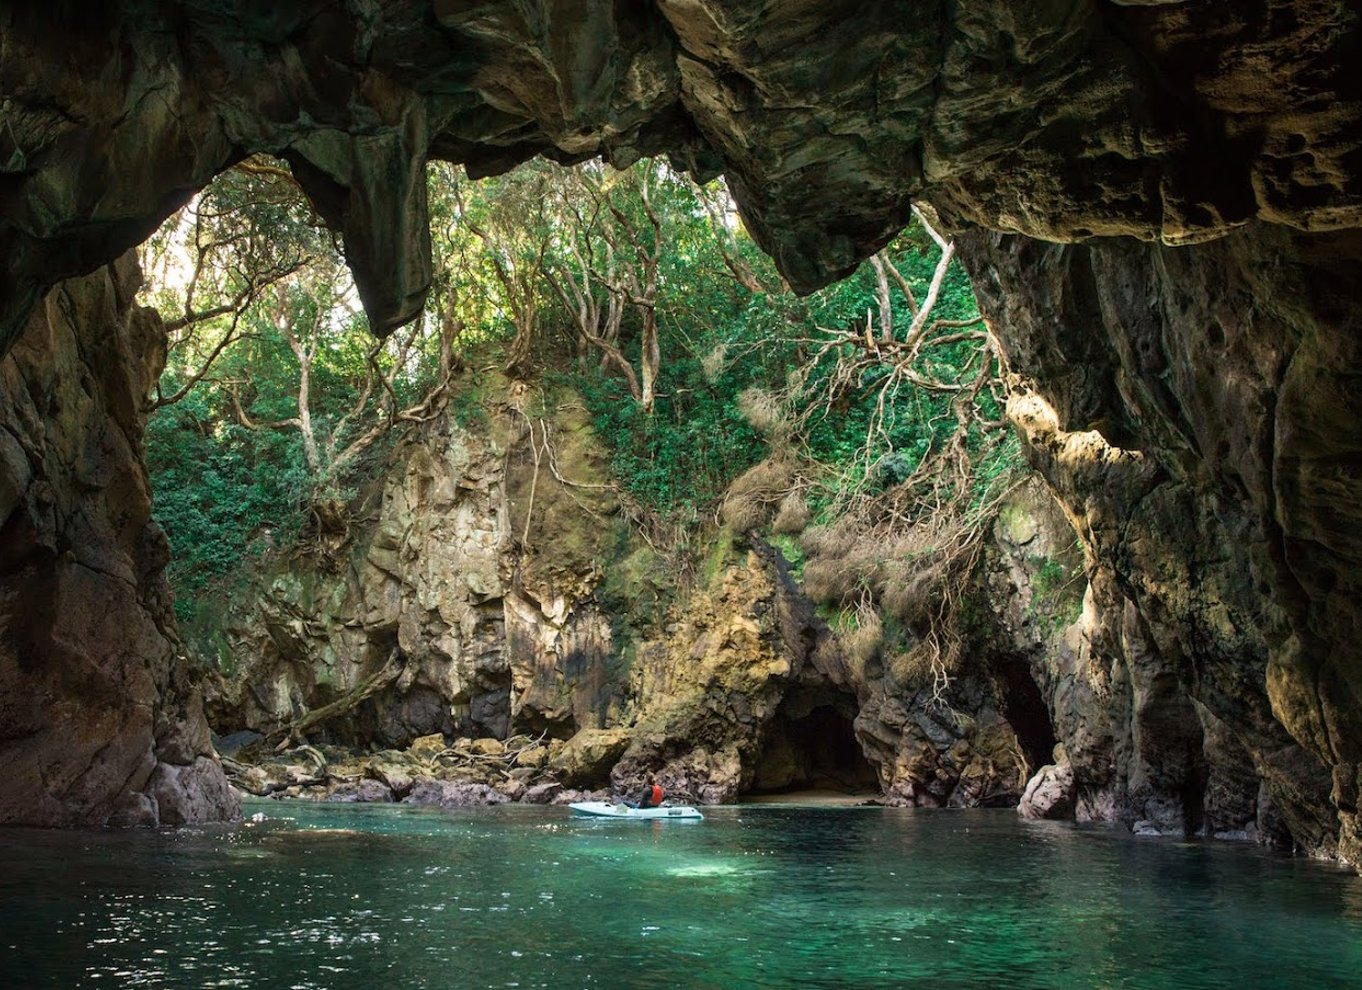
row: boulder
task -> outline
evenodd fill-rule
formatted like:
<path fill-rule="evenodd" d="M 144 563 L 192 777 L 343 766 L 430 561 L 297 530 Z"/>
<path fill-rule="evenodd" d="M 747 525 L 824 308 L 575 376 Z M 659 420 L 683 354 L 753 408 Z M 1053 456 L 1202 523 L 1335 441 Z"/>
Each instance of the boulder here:
<path fill-rule="evenodd" d="M 411 790 L 416 778 L 408 767 L 388 763 L 373 757 L 367 765 L 364 772 L 368 778 L 379 783 L 389 791 L 397 801 L 405 798 Z"/>
<path fill-rule="evenodd" d="M 422 780 L 415 783 L 407 797 L 401 803 L 410 804 L 431 805 L 449 808 L 504 804 L 510 800 L 506 795 L 486 784 L 454 781 Z"/>
<path fill-rule="evenodd" d="M 523 802 L 531 804 L 547 804 L 554 803 L 555 799 L 564 792 L 563 785 L 557 782 L 547 782 L 527 787 L 521 798 Z"/>
<path fill-rule="evenodd" d="M 578 787 L 604 783 L 609 779 L 610 771 L 629 745 L 632 733 L 623 729 L 583 729 L 572 737 L 554 757 L 551 764 L 552 770 L 565 785 Z"/>
<path fill-rule="evenodd" d="M 550 761 L 550 754 L 548 748 L 541 746 L 529 746 L 516 754 L 515 760 L 516 766 L 530 768 L 541 768 Z"/>
<path fill-rule="evenodd" d="M 419 737 L 412 742 L 409 748 L 412 755 L 428 761 L 432 760 L 447 748 L 447 744 L 443 735 L 438 733 Z"/>
<path fill-rule="evenodd" d="M 153 773 L 146 790 L 147 795 L 156 802 L 160 825 L 177 825 L 221 820 L 224 809 L 229 809 L 234 817 L 240 814 L 239 806 L 232 794 L 218 762 L 208 757 L 201 757 L 192 764 L 185 766 L 160 763 Z"/>
<path fill-rule="evenodd" d="M 320 800 L 330 803 L 386 803 L 394 800 L 393 792 L 380 781 L 372 779 L 338 783 L 331 787 Z"/>
<path fill-rule="evenodd" d="M 468 748 L 469 753 L 476 756 L 501 756 L 507 751 L 504 742 L 494 738 L 484 737 L 472 740 Z"/>
<path fill-rule="evenodd" d="M 1046 765 L 1041 768 L 1030 779 L 1018 807 L 1018 812 L 1024 819 L 1072 819 L 1074 812 L 1074 771 L 1068 763 Z"/>

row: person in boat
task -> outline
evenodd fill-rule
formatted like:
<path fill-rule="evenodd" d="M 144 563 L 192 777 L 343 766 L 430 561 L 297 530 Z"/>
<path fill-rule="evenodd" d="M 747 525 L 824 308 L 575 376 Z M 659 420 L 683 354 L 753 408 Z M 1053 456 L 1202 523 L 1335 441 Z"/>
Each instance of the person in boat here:
<path fill-rule="evenodd" d="M 639 807 L 643 808 L 658 807 L 662 805 L 665 797 L 665 791 L 659 784 L 654 781 L 649 783 L 645 788 L 644 793 L 640 796 Z"/>
<path fill-rule="evenodd" d="M 624 802 L 627 806 L 635 808 L 649 808 L 662 806 L 665 796 L 665 790 L 655 782 L 649 781 L 644 787 L 635 800 L 628 800 Z"/>

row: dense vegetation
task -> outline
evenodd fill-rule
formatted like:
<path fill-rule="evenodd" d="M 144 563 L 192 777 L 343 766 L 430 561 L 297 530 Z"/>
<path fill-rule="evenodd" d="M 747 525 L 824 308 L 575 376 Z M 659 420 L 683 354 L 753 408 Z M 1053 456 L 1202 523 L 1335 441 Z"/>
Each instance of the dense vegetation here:
<path fill-rule="evenodd" d="M 499 178 L 473 184 L 442 165 L 429 170 L 437 283 L 419 321 L 378 344 L 371 339 L 338 244 L 312 213 L 285 170 L 255 158 L 222 177 L 155 237 L 144 250 L 150 298 L 170 322 L 170 347 L 147 437 L 158 511 L 176 553 L 171 575 L 180 602 L 191 603 L 252 549 L 286 542 L 338 511 L 400 430 L 450 409 L 461 420 L 477 414 L 476 373 L 458 374 L 470 353 L 528 384 L 567 384 L 583 397 L 621 486 L 643 510 L 681 532 L 701 518 L 777 532 L 821 601 L 860 616 L 858 628 L 878 624 L 887 594 L 885 529 L 930 516 L 932 537 L 894 552 L 958 563 L 1016 463 L 1015 445 L 1001 425 L 998 360 L 950 246 L 922 219 L 842 283 L 803 299 L 792 294 L 747 235 L 722 184 L 700 187 L 655 160 L 619 172 L 596 163 L 571 169 L 535 162 Z"/>

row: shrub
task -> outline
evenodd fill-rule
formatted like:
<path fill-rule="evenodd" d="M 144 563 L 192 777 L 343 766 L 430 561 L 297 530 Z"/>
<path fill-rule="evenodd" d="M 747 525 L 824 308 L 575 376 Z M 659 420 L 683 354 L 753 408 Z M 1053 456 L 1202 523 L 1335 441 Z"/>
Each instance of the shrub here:
<path fill-rule="evenodd" d="M 800 491 L 790 491 L 781 502 L 771 528 L 776 534 L 789 535 L 798 534 L 806 528 L 812 517 L 806 498 Z"/>
<path fill-rule="evenodd" d="M 850 661 L 862 670 L 877 657 L 884 642 L 884 629 L 879 614 L 873 609 L 858 609 L 855 624 L 850 630 L 842 632 L 839 636 Z"/>
<path fill-rule="evenodd" d="M 737 397 L 737 406 L 745 421 L 755 430 L 772 440 L 787 438 L 792 427 L 792 423 L 786 408 L 774 394 L 765 388 L 753 386 L 742 391 Z"/>

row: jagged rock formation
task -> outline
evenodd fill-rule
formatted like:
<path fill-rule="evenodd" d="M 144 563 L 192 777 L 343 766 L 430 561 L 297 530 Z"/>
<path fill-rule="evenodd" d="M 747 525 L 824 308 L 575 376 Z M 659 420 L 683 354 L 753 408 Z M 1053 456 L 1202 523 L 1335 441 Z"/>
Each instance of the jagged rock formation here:
<path fill-rule="evenodd" d="M 1140 615 L 1119 593 L 1121 583 L 1101 550 L 1093 550 L 1093 528 L 1137 545 L 1165 539 L 1170 530 L 1165 503 L 1155 498 L 1142 508 L 1090 498 L 1075 516 L 1072 499 L 1028 499 L 1028 512 L 1012 518 L 1005 507 L 997 532 L 1000 568 L 995 568 L 993 600 L 1001 607 L 998 628 L 987 638 L 993 650 L 1008 650 L 1026 661 L 1059 749 L 1057 762 L 1036 775 L 1027 791 L 1045 796 L 1022 799 L 1023 814 L 1044 805 L 1047 818 L 1064 814 L 1082 821 L 1118 821 L 1144 834 L 1199 834 L 1285 844 L 1291 840 L 1280 825 L 1278 808 L 1260 780 L 1260 755 L 1206 705 L 1195 701 L 1182 673 L 1190 666 L 1186 653 L 1163 652 L 1143 637 Z M 1056 460 L 1107 479 L 1097 490 L 1109 495 L 1126 469 L 1147 479 L 1147 467 L 1139 456 L 1120 456 L 1092 433 L 1058 439 L 1027 415 L 1035 396 L 1016 392 L 1013 415 L 1026 425 L 1033 458 L 1054 470 Z M 1216 598 L 1217 585 L 1194 580 L 1185 557 L 1159 562 L 1160 595 L 1193 600 L 1217 615 L 1227 607 Z M 1013 683 L 1004 695 L 1020 701 L 1027 685 Z M 1038 745 L 1031 750 L 1032 764 L 1050 763 Z M 1283 752 L 1280 760 L 1299 758 L 1299 752 Z M 1077 529 L 1064 522 L 1061 503 Z M 1009 584 L 1014 592 L 998 595 Z"/>
<path fill-rule="evenodd" d="M 1055 413 L 1018 404 L 1015 413 L 1092 554 L 1097 657 L 1129 665 L 1136 747 L 1126 791 L 1147 821 L 1191 823 L 1194 786 L 1239 795 L 1204 748 L 1212 736 L 1244 747 L 1301 844 L 1362 862 L 1357 808 L 1362 746 L 1358 643 L 1358 451 L 1355 400 L 1359 304 L 1343 287 L 1357 283 L 1362 222 L 1362 34 L 1355 5 L 1319 0 L 1184 0 L 826 4 L 661 0 L 657 4 L 362 3 L 178 4 L 128 0 L 101 5 L 7 5 L 0 13 L 0 346 L 11 346 L 48 286 L 115 259 L 218 171 L 252 150 L 280 153 L 345 241 L 372 323 L 382 331 L 414 315 L 429 284 L 421 167 L 428 155 L 467 162 L 474 174 L 499 170 L 535 153 L 566 159 L 668 151 L 697 172 L 727 170 L 752 230 L 796 285 L 807 288 L 843 272 L 903 224 L 912 197 L 930 200 L 949 221 L 1064 241 L 1129 235 L 1184 250 L 1111 242 L 1070 249 L 978 238 L 969 253 L 989 312 L 1016 365 Z M 28 617 L 4 629 L 9 642 L 26 633 Z"/>
<path fill-rule="evenodd" d="M 199 693 L 179 648 L 163 569 L 170 555 L 164 534 L 152 520 L 150 491 L 141 453 L 144 399 L 160 371 L 164 334 L 157 314 L 132 303 L 141 276 L 130 257 L 52 292 L 0 364 L 0 697 L 0 761 L 7 782 L 0 794 L 0 824 L 169 824 L 220 819 L 237 811 L 210 743 Z"/>
<path fill-rule="evenodd" d="M 857 713 L 854 684 L 830 681 L 839 667 L 826 630 L 769 549 L 738 550 L 726 534 L 708 560 L 715 573 L 700 582 L 679 580 L 675 565 L 639 536 L 622 509 L 579 400 L 568 394 L 536 395 L 487 373 L 471 389 L 486 404 L 462 426 L 455 410 L 401 443 L 379 480 L 357 498 L 343 534 L 328 544 L 318 532 L 305 531 L 298 547 L 283 548 L 204 631 L 220 672 L 208 695 L 208 712 L 219 732 L 261 732 L 272 744 L 296 724 L 311 742 L 360 747 L 403 747 L 428 734 L 471 737 L 487 744 L 512 732 L 546 736 L 555 781 L 573 787 L 602 787 L 614 772 L 616 787 L 628 791 L 644 773 L 660 778 L 672 792 L 716 803 L 756 787 L 779 788 L 805 780 L 811 770 L 794 765 L 783 779 L 758 780 L 760 759 L 790 712 L 791 691 L 804 690 L 809 709 L 841 705 L 840 743 L 856 748 L 851 722 Z M 875 790 L 875 774 L 858 749 L 859 785 Z M 811 753 L 827 737 L 821 732 L 800 749 Z"/>
<path fill-rule="evenodd" d="M 272 558 L 268 576 L 223 610 L 215 660 L 228 675 L 217 679 L 208 703 L 213 722 L 220 727 L 272 732 L 381 678 L 374 692 L 317 729 L 334 743 L 401 746 L 432 732 L 506 738 L 511 727 L 565 738 L 582 728 L 600 728 L 621 700 L 623 678 L 612 673 L 620 653 L 603 600 L 611 595 L 601 563 L 613 559 L 627 529 L 603 470 L 604 455 L 592 439 L 580 404 L 564 408 L 551 396 L 552 413 L 526 415 L 520 388 L 486 372 L 476 388 L 489 402 L 475 424 L 461 426 L 453 414 L 404 442 L 381 479 L 370 486 L 328 544 L 325 534 L 305 531 L 299 544 Z"/>
<path fill-rule="evenodd" d="M 848 703 L 854 701 L 849 685 L 836 681 L 837 656 L 829 647 L 826 626 L 815 619 L 811 604 L 791 582 L 779 557 L 765 545 L 739 546 L 723 531 L 710 566 L 719 565 L 715 576 L 676 606 L 674 618 L 657 637 L 640 644 L 635 676 L 640 715 L 625 751 L 610 773 L 614 788 L 625 793 L 638 793 L 646 779 L 654 779 L 670 790 L 710 803 L 730 802 L 753 790 L 807 782 L 821 769 L 801 764 L 800 754 L 790 752 L 788 734 L 781 735 L 781 714 L 794 702 L 805 717 L 813 708 L 842 709 L 842 721 L 803 741 L 807 752 L 853 744 Z M 769 759 L 773 749 L 784 758 L 785 774 L 773 777 Z M 861 753 L 851 753 L 850 766 L 869 768 Z M 825 765 L 822 772 L 836 774 L 839 768 Z M 854 774 L 841 785 L 855 787 Z"/>
<path fill-rule="evenodd" d="M 373 767 L 409 758 L 386 753 L 359 759 L 341 748 L 401 748 L 426 735 L 499 750 L 497 738 L 543 736 L 544 760 L 508 762 L 489 777 L 453 757 L 410 761 L 422 776 L 514 796 L 551 784 L 635 793 L 646 777 L 691 800 L 717 804 L 748 794 L 823 786 L 914 806 L 1014 805 L 1030 773 L 1050 758 L 1056 739 L 1042 691 L 1074 693 L 1088 672 L 1052 661 L 1082 589 L 1082 567 L 1065 569 L 1066 588 L 1042 587 L 1041 573 L 1074 548 L 1074 532 L 1049 495 L 1031 486 L 1008 501 L 972 595 L 976 614 L 991 617 L 962 667 L 939 684 L 928 670 L 900 671 L 881 659 L 854 661 L 791 576 L 783 558 L 755 537 L 712 532 L 713 545 L 692 547 L 706 573 L 679 581 L 684 555 L 665 559 L 627 524 L 578 401 L 560 390 L 543 401 L 493 375 L 475 388 L 488 412 L 462 425 L 449 414 L 401 443 L 371 489 L 357 497 L 346 535 L 325 549 L 313 531 L 277 554 L 208 630 L 222 672 L 207 702 L 214 727 L 231 738 L 246 730 L 273 743 L 290 724 L 319 747 L 237 775 L 238 784 L 257 793 L 407 797 Z M 1069 710 L 1069 737 L 1090 730 L 1100 713 Z M 309 763 L 326 750 L 324 773 Z"/>
<path fill-rule="evenodd" d="M 977 233 L 966 246 L 981 299 L 1000 328 L 1013 370 L 1026 377 L 1013 392 L 1009 412 L 1091 553 L 1092 660 L 1129 683 L 1129 720 L 1135 748 L 1126 773 L 1129 790 L 1096 814 L 1168 829 L 1227 828 L 1222 821 L 1268 805 L 1254 791 L 1258 776 L 1296 842 L 1357 861 L 1362 850 L 1355 813 L 1362 727 L 1354 631 L 1362 620 L 1362 546 L 1358 542 L 1362 442 L 1352 380 L 1359 365 L 1359 312 L 1344 290 L 1362 277 L 1362 240 L 1354 233 L 1305 236 L 1258 225 L 1189 251 L 1125 243 L 1072 248 Z M 1080 812 L 1095 769 L 1077 765 Z M 1026 295 L 1009 291 L 1023 277 L 1032 283 Z M 1246 752 L 1257 774 L 1245 777 L 1241 763 Z"/>
<path fill-rule="evenodd" d="M 907 222 L 910 198 L 927 197 L 957 220 L 1056 239 L 1127 234 L 1174 244 L 1202 241 L 1255 217 L 1309 231 L 1356 226 L 1362 206 L 1362 86 L 1354 70 L 1360 29 L 1349 5 L 1315 0 L 1251 0 L 1228 12 L 1213 4 L 1064 0 L 1022 7 L 1004 0 L 881 4 L 662 0 L 655 4 L 458 2 L 207 4 L 125 0 L 91 9 L 82 4 L 7 5 L 3 13 L 0 231 L 1 339 L 8 340 L 47 285 L 110 260 L 148 235 L 187 195 L 247 152 L 283 154 L 323 214 L 345 235 L 347 254 L 375 328 L 388 329 L 414 316 L 430 283 L 423 165 L 428 156 L 467 163 L 474 175 L 500 171 L 537 153 L 571 161 L 602 154 L 618 163 L 665 151 L 701 173 L 726 171 L 752 230 L 795 285 L 810 288 L 844 273 Z"/>

